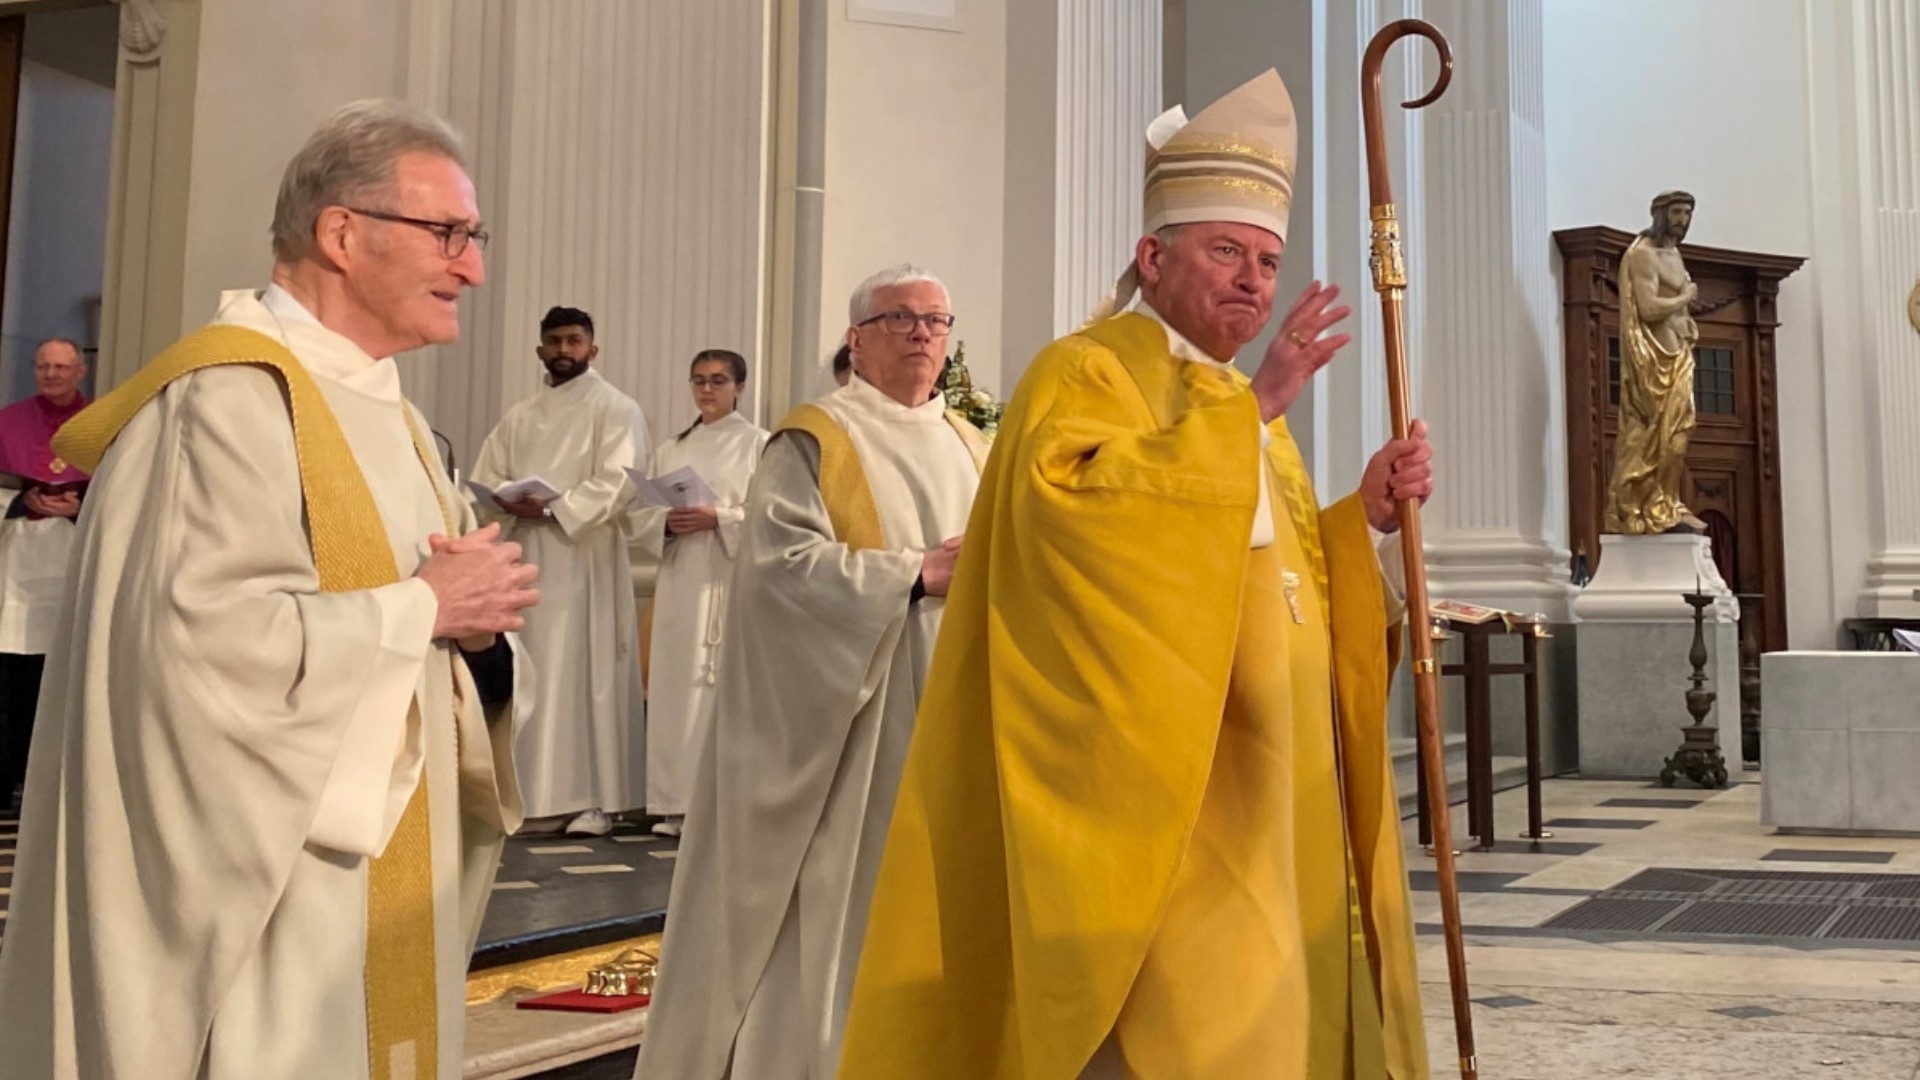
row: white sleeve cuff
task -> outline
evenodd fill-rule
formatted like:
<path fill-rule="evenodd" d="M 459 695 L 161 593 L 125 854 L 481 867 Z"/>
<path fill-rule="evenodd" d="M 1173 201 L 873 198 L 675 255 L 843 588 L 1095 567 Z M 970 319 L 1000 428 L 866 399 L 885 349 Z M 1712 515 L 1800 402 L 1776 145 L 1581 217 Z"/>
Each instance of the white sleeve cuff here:
<path fill-rule="evenodd" d="M 1399 621 L 1406 609 L 1406 592 L 1405 571 L 1400 534 L 1383 534 L 1369 524 L 1368 529 L 1381 570 L 1382 578 L 1385 589 L 1389 624 Z"/>
<path fill-rule="evenodd" d="M 1249 542 L 1250 549 L 1260 549 L 1271 545 L 1276 539 L 1267 464 L 1267 451 L 1273 438 L 1267 426 L 1255 420 L 1258 425 L 1260 449 L 1259 455 L 1257 504 Z"/>
<path fill-rule="evenodd" d="M 379 644 L 319 801 L 307 840 L 315 845 L 370 858 L 380 854 L 405 807 L 424 759 L 423 734 L 413 701 L 425 661 L 432 648 L 432 633 L 437 616 L 437 599 L 430 586 L 416 578 L 368 591 L 379 614 Z"/>

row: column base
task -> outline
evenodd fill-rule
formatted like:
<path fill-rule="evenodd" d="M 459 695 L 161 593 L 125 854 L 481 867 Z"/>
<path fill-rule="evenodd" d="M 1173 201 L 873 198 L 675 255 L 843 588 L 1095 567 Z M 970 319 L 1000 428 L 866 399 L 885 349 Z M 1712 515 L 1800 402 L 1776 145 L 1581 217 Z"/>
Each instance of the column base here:
<path fill-rule="evenodd" d="M 1866 585 L 1860 595 L 1857 606 L 1861 617 L 1878 618 L 1920 618 L 1920 552 L 1906 551 L 1889 551 L 1876 554 L 1867 563 Z"/>
<path fill-rule="evenodd" d="M 1736 776 L 1740 735 L 1737 639 L 1738 604 L 1712 562 L 1708 538 L 1690 533 L 1650 536 L 1603 535 L 1599 570 L 1574 604 L 1579 621 L 1578 690 L 1579 764 L 1583 776 L 1650 777 L 1659 775 L 1691 720 L 1686 707 L 1693 611 L 1680 595 L 1698 590 L 1716 595 L 1704 628 L 1714 702 L 1705 723 L 1718 728 L 1718 741 Z"/>
<path fill-rule="evenodd" d="M 1543 541 L 1512 535 L 1483 535 L 1444 533 L 1428 537 L 1426 556 L 1430 593 L 1434 599 L 1449 599 L 1528 614 L 1539 613 L 1556 623 L 1569 622 L 1577 589 L 1569 582 L 1569 553 Z"/>

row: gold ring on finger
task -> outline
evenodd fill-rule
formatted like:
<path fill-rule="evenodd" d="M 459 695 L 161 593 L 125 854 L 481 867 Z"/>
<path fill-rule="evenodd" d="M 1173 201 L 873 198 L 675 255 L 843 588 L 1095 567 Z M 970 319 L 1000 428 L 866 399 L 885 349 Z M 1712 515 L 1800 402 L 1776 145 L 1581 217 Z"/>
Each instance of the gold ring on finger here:
<path fill-rule="evenodd" d="M 1311 340 L 1305 337 L 1297 331 L 1289 331 L 1288 336 L 1289 340 L 1299 347 L 1305 347 L 1311 344 Z"/>

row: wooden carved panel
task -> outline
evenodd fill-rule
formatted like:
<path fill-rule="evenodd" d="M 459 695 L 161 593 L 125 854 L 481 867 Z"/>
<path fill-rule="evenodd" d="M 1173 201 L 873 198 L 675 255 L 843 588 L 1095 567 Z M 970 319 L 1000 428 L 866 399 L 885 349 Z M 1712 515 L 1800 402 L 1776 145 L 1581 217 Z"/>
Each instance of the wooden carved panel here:
<path fill-rule="evenodd" d="M 1708 524 L 1716 561 L 1733 591 L 1764 595 L 1763 648 L 1775 651 L 1786 647 L 1785 569 L 1782 535 L 1775 359 L 1778 283 L 1801 266 L 1802 258 L 1683 245 L 1681 254 L 1700 292 L 1691 310 L 1701 332 L 1695 353 L 1697 426 L 1689 446 L 1683 497 Z M 1598 225 L 1554 233 L 1563 261 L 1563 301 L 1571 550 L 1597 571 L 1600 532 L 1618 418 L 1619 338 L 1618 264 L 1634 234 Z"/>

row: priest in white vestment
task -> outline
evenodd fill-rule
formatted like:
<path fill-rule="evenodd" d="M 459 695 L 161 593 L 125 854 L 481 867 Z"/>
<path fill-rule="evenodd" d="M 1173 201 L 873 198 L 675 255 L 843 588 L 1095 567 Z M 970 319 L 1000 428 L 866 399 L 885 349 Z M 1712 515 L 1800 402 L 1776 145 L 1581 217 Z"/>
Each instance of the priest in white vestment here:
<path fill-rule="evenodd" d="M 485 442 L 473 465 L 471 480 L 490 489 L 537 476 L 560 493 L 549 501 L 530 495 L 479 506 L 482 514 L 507 520 L 507 537 L 524 546 L 527 560 L 540 567 L 544 600 L 520 635 L 540 675 L 539 695 L 515 750 L 526 814 L 577 835 L 604 836 L 612 827 L 611 815 L 645 805 L 645 742 L 637 647 L 637 626 L 627 543 L 633 490 L 625 470 L 642 465 L 648 444 L 646 421 L 638 404 L 590 368 L 598 353 L 591 316 L 578 308 L 553 307 L 543 318 L 537 355 L 547 371 L 539 390 L 511 407 Z"/>
<path fill-rule="evenodd" d="M 718 671 L 716 718 L 701 748 L 669 905 L 660 974 L 635 1075 L 643 1080 L 832 1080 L 873 885 L 923 682 L 987 445 L 983 435 L 946 409 L 935 389 L 953 320 L 946 288 L 924 271 L 902 265 L 870 277 L 852 296 L 848 336 L 856 376 L 846 386 L 796 411 L 776 430 L 749 488 Z"/>
<path fill-rule="evenodd" d="M 66 338 L 53 338 L 38 344 L 34 356 L 35 395 L 0 410 L 0 469 L 16 487 L 0 488 L 0 810 L 9 809 L 24 777 L 46 655 L 60 618 L 74 531 L 87 476 L 51 451 L 51 439 L 60 426 L 88 404 L 79 387 L 89 370 L 79 346 Z"/>
<path fill-rule="evenodd" d="M 725 594 L 733 572 L 748 485 L 769 435 L 737 411 L 749 375 L 746 360 L 736 352 L 710 348 L 694 356 L 689 379 L 699 419 L 654 449 L 649 475 L 658 477 L 689 468 L 715 493 L 710 505 L 671 508 L 650 506 L 636 512 L 636 536 L 661 560 L 652 605 L 647 694 L 647 810 L 659 819 L 652 831 L 672 837 L 681 834 L 698 748 L 714 718 L 718 652 L 725 635 Z"/>
<path fill-rule="evenodd" d="M 325 121 L 287 167 L 275 213 L 272 287 L 224 295 L 214 323 L 181 341 L 64 427 L 54 448 L 94 475 L 78 528 L 67 611 L 48 662 L 0 978 L 0 1068 L 12 1080 L 457 1079 L 461 1074 L 466 968 L 504 837 L 520 820 L 510 757 L 514 663 L 507 636 L 534 601 L 533 571 L 491 526 L 472 532 L 418 412 L 402 398 L 393 354 L 458 337 L 458 295 L 482 282 L 484 233 L 456 138 L 444 123 L 396 102 L 358 102 Z"/>

